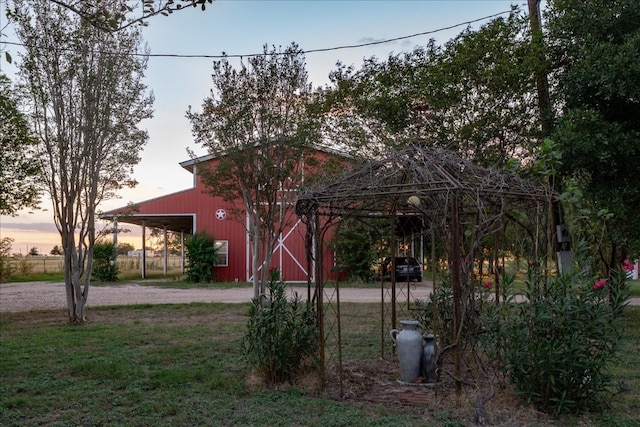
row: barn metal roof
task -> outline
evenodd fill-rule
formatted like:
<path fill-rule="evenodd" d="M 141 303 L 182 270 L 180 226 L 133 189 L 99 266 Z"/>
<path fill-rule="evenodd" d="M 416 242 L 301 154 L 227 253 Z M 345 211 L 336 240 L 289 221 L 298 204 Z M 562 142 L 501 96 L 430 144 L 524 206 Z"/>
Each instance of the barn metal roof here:
<path fill-rule="evenodd" d="M 191 235 L 194 229 L 195 218 L 195 214 L 102 214 L 99 218 L 106 219 L 117 219 L 117 222 L 162 229 L 166 227 L 168 231 L 180 232 L 184 232 Z"/>

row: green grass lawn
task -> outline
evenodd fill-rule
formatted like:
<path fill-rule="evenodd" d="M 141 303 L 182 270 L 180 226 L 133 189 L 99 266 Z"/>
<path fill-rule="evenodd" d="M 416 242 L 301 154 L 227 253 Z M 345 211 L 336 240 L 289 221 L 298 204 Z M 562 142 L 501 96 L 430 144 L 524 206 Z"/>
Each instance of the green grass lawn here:
<path fill-rule="evenodd" d="M 65 323 L 65 314 L 62 310 L 18 313 L 1 313 L 0 324 L 0 426 L 80 426 L 103 425 L 148 426 L 200 425 L 233 426 L 463 426 L 470 424 L 473 401 L 442 401 L 432 407 L 399 405 L 392 402 L 374 403 L 349 399 L 334 399 L 299 385 L 270 389 L 251 383 L 249 371 L 242 361 L 240 345 L 247 319 L 248 304 L 198 304 L 90 308 L 88 324 L 72 327 Z M 612 372 L 625 388 L 610 404 L 611 409 L 552 421 L 518 405 L 501 409 L 505 413 L 524 412 L 528 413 L 518 425 L 541 425 L 633 426 L 640 422 L 640 309 L 634 308 L 628 311 L 628 326 L 620 359 L 613 361 Z M 367 364 L 376 362 L 380 339 L 376 318 L 379 309 L 376 304 L 345 304 L 343 322 L 350 325 L 343 335 L 345 360 Z M 499 425 L 514 425 L 503 416 Z"/>
<path fill-rule="evenodd" d="M 88 325 L 66 326 L 63 313 L 58 311 L 2 315 L 0 358 L 0 397 L 0 426 L 129 425 L 133 426 L 214 425 L 263 426 L 314 425 L 420 425 L 420 407 L 405 413 L 400 407 L 372 413 L 358 406 L 321 397 L 307 396 L 296 388 L 288 387 L 282 390 L 252 389 L 245 386 L 246 368 L 241 360 L 240 343 L 246 321 L 247 305 L 192 304 L 188 305 L 141 306 L 132 308 L 91 309 Z"/>

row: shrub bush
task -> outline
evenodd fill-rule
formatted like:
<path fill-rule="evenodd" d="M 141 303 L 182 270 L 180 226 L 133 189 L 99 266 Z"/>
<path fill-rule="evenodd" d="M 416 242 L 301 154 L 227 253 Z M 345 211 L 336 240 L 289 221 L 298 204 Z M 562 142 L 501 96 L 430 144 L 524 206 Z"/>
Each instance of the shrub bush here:
<path fill-rule="evenodd" d="M 331 243 L 336 255 L 336 270 L 347 274 L 348 281 L 359 282 L 369 282 L 373 279 L 374 273 L 371 268 L 375 259 L 381 255 L 376 252 L 374 243 L 380 239 L 380 234 L 384 229 L 384 225 L 376 224 L 380 227 L 375 227 L 354 219 L 345 219 L 336 230 L 336 234 Z"/>
<path fill-rule="evenodd" d="M 550 280 L 542 277 L 534 264 L 529 268 L 526 286 L 527 303 L 511 303 L 502 309 L 493 309 L 493 332 L 485 335 L 487 347 L 501 347 L 499 352 L 504 358 L 503 368 L 515 387 L 517 395 L 542 410 L 556 414 L 590 409 L 610 393 L 610 377 L 607 371 L 607 365 L 615 355 L 622 333 L 623 310 L 629 295 L 625 285 L 627 273 L 619 267 L 611 272 L 609 279 L 594 280 L 583 271 L 558 275 Z"/>
<path fill-rule="evenodd" d="M 272 270 L 267 288 L 268 293 L 262 302 L 254 300 L 250 310 L 246 334 L 243 338 L 243 351 L 247 363 L 263 376 L 266 382 L 270 384 L 282 383 L 287 381 L 291 382 L 304 366 L 315 363 L 318 350 L 317 318 L 312 306 L 301 301 L 297 293 L 290 301 L 285 294 L 285 284 L 279 279 L 279 270 Z"/>
<path fill-rule="evenodd" d="M 9 280 L 14 272 L 14 268 L 12 265 L 10 256 L 11 246 L 14 240 L 14 239 L 7 237 L 0 239 L 0 283 L 3 283 Z"/>
<path fill-rule="evenodd" d="M 415 303 L 415 309 L 411 312 L 414 319 L 421 323 L 423 330 L 436 334 L 441 345 L 446 346 L 451 345 L 454 332 L 453 303 L 453 294 L 451 281 L 448 275 L 439 283 L 434 292 L 430 293 L 428 300 L 417 299 Z M 435 313 L 437 311 L 438 318 L 436 320 Z"/>
<path fill-rule="evenodd" d="M 118 269 L 116 259 L 117 251 L 114 245 L 108 242 L 96 242 L 93 247 L 93 257 L 92 276 L 97 279 L 104 282 L 112 282 L 117 281 Z"/>
<path fill-rule="evenodd" d="M 216 257 L 215 239 L 206 232 L 200 232 L 194 234 L 187 239 L 185 243 L 187 252 L 186 254 L 188 262 L 187 271 L 187 280 L 190 282 L 212 282 L 213 278 L 213 270 L 215 265 Z"/>

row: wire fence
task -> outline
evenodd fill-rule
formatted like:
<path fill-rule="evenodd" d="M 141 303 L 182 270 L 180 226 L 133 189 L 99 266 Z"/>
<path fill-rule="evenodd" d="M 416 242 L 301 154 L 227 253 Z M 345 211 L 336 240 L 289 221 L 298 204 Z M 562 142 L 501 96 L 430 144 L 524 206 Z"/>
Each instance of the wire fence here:
<path fill-rule="evenodd" d="M 18 275 L 25 275 L 43 273 L 62 273 L 64 270 L 64 256 L 26 256 L 22 257 L 12 257 L 7 260 L 13 272 Z M 117 261 L 119 272 L 130 272 L 141 271 L 142 263 L 142 257 L 138 256 L 118 256 Z M 164 267 L 164 258 L 155 256 L 146 258 L 146 271 L 163 271 Z M 179 271 L 182 265 L 180 256 L 172 255 L 167 257 L 167 271 Z"/>

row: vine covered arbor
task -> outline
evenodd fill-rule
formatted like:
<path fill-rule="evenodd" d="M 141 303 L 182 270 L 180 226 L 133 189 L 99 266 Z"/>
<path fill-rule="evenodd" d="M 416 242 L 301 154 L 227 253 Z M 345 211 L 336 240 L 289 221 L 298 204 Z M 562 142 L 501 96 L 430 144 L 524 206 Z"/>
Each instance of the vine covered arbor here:
<path fill-rule="evenodd" d="M 337 372 L 342 395 L 342 368 L 340 306 L 340 291 L 338 281 L 324 279 L 330 275 L 322 270 L 322 254 L 331 230 L 342 221 L 349 218 L 379 226 L 380 221 L 388 221 L 393 231 L 399 221 L 419 224 L 420 237 L 431 236 L 433 249 L 435 240 L 439 240 L 446 255 L 448 276 L 452 291 L 452 336 L 446 339 L 455 356 L 455 377 L 459 378 L 463 323 L 474 309 L 474 295 L 478 282 L 474 274 L 474 263 L 480 256 L 481 242 L 491 236 L 500 236 L 508 224 L 517 224 L 529 241 L 530 256 L 538 258 L 546 247 L 538 237 L 546 234 L 545 219 L 551 194 L 545 188 L 523 179 L 510 171 L 481 168 L 453 152 L 410 144 L 406 148 L 392 152 L 382 159 L 371 161 L 359 168 L 347 172 L 337 180 L 310 188 L 299 197 L 296 207 L 297 214 L 308 224 L 308 258 L 315 266 L 315 287 L 314 300 L 319 318 L 321 379 L 325 383 L 327 372 Z M 412 298 L 409 284 L 396 283 L 393 273 L 388 284 L 381 278 L 381 354 L 383 358 L 392 354 L 388 331 L 397 327 L 399 316 L 410 316 Z M 391 259 L 395 260 L 398 246 L 392 231 L 389 246 Z M 495 296 L 499 302 L 500 294 L 496 283 Z M 502 240 L 496 237 L 492 241 L 497 246 Z M 437 339 L 445 338 L 436 330 Z M 437 283 L 434 270 L 434 291 Z"/>

